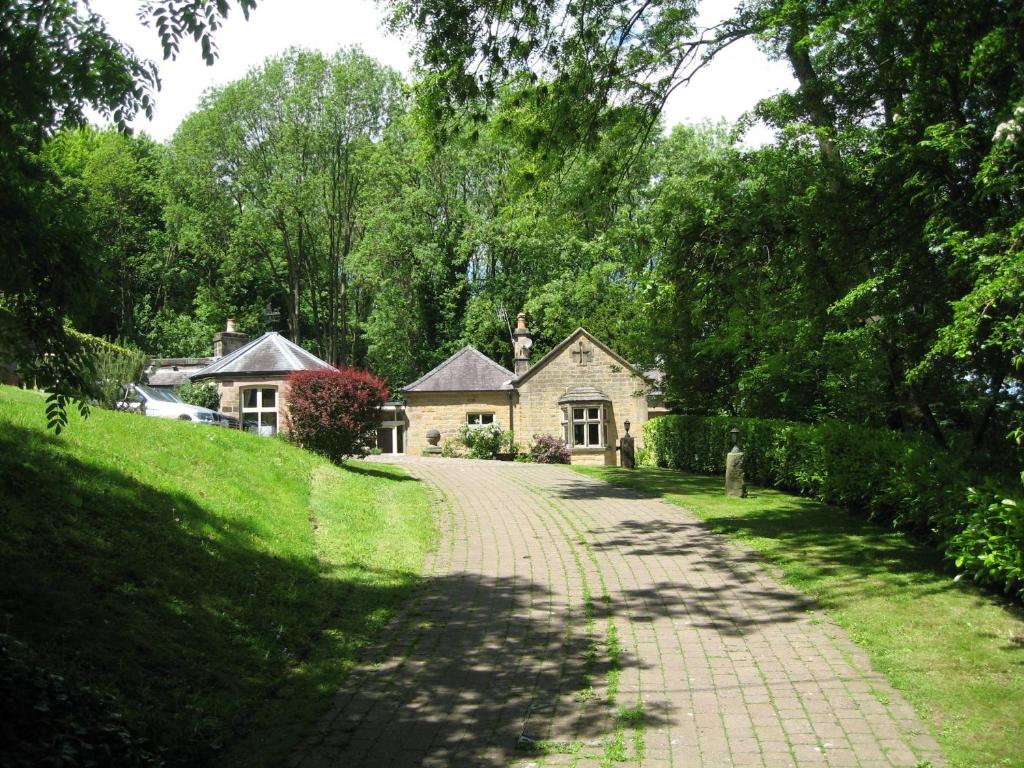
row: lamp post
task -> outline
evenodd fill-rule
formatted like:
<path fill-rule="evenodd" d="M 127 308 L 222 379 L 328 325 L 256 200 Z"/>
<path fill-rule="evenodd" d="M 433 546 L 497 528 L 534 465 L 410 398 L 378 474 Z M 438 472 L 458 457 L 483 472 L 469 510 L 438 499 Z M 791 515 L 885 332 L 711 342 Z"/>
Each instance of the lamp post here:
<path fill-rule="evenodd" d="M 734 426 L 729 432 L 732 438 L 733 447 L 732 448 L 732 452 L 740 452 L 739 441 L 740 431 L 738 427 Z"/>

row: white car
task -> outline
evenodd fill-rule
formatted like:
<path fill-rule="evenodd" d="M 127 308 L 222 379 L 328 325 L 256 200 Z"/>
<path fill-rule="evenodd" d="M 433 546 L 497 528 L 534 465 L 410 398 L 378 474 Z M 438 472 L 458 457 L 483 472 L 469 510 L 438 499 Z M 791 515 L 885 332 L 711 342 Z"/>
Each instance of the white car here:
<path fill-rule="evenodd" d="M 124 398 L 118 405 L 118 409 L 140 412 L 147 416 L 182 420 L 222 426 L 229 426 L 228 417 L 210 409 L 186 403 L 171 391 L 138 384 L 130 387 Z"/>

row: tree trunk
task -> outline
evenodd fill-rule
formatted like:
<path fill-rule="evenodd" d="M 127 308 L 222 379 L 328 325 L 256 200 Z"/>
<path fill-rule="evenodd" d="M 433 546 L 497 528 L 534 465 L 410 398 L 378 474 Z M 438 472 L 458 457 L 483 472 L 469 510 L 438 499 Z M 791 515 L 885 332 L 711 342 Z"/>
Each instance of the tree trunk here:
<path fill-rule="evenodd" d="M 831 172 L 830 190 L 834 193 L 838 193 L 841 186 L 839 171 L 841 158 L 832 137 L 835 127 L 835 119 L 832 111 L 825 100 L 824 87 L 813 66 L 809 51 L 799 43 L 808 36 L 809 30 L 806 22 L 794 24 L 786 44 L 786 53 L 800 87 L 800 93 L 804 97 L 812 124 L 817 130 L 816 134 L 820 154 L 825 165 Z"/>
<path fill-rule="evenodd" d="M 287 225 L 282 213 L 278 211 L 276 216 L 279 229 L 282 235 L 284 249 L 286 258 L 288 289 L 286 303 L 289 317 L 288 322 L 291 341 L 296 344 L 300 343 L 299 313 L 300 303 L 300 271 L 296 255 L 292 248 Z"/>
<path fill-rule="evenodd" d="M 880 334 L 879 341 L 885 357 L 893 393 L 901 407 L 899 411 L 904 412 L 908 410 L 917 411 L 920 415 L 926 431 L 944 448 L 949 447 L 946 439 L 925 397 L 918 387 L 908 384 L 906 380 L 905 367 L 895 344 Z"/>
<path fill-rule="evenodd" d="M 926 431 L 944 448 L 948 448 L 948 444 L 940 426 L 935 418 L 930 406 L 916 386 L 910 386 L 911 397 L 916 408 L 921 414 Z"/>

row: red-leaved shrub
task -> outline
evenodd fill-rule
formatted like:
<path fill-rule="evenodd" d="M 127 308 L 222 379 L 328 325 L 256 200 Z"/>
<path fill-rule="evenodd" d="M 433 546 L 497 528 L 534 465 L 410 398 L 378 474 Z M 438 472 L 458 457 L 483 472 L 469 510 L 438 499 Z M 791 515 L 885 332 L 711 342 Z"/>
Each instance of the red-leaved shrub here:
<path fill-rule="evenodd" d="M 354 368 L 343 367 L 295 372 L 289 376 L 288 422 L 291 439 L 306 448 L 336 461 L 361 453 L 380 424 L 380 408 L 387 398 L 388 388 L 382 379 L 367 371 Z"/>

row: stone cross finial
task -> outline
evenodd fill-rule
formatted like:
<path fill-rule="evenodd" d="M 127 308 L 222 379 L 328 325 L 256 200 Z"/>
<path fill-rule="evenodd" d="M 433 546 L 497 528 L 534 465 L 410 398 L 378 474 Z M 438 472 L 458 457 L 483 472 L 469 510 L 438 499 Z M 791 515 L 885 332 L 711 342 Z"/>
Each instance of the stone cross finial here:
<path fill-rule="evenodd" d="M 592 348 L 586 346 L 583 340 L 579 340 L 577 347 L 571 354 L 574 360 L 579 366 L 587 365 L 591 360 L 593 352 Z"/>

